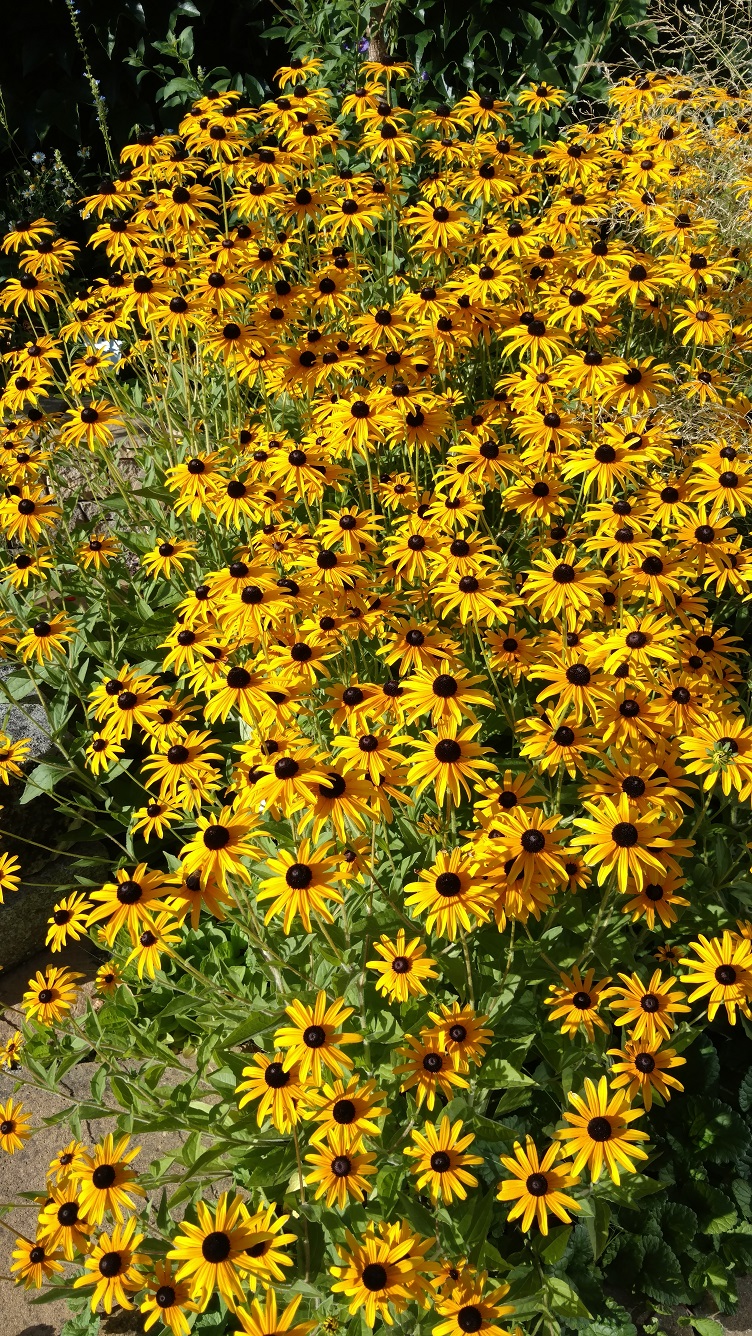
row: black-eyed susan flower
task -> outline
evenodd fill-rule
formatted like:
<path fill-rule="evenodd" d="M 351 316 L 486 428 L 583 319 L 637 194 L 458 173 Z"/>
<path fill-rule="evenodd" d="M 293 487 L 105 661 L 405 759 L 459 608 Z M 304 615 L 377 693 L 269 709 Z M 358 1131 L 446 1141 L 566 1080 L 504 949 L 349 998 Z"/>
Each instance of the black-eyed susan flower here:
<path fill-rule="evenodd" d="M 250 872 L 242 859 L 257 857 L 257 847 L 253 842 L 253 835 L 259 824 L 258 819 L 253 813 L 246 811 L 236 813 L 231 808 L 224 808 L 215 816 L 197 817 L 197 831 L 181 852 L 182 865 L 184 874 L 198 873 L 203 880 L 215 879 L 222 890 L 226 892 L 228 888 L 228 878 L 236 878 L 245 882 L 250 882 Z"/>
<path fill-rule="evenodd" d="M 54 952 L 61 950 L 69 938 L 75 941 L 80 939 L 86 931 L 91 905 L 83 892 L 76 892 L 57 903 L 48 922 L 49 926 L 45 944 Z"/>
<path fill-rule="evenodd" d="M 458 731 L 466 719 L 476 723 L 474 707 L 481 705 L 489 707 L 493 704 L 492 697 L 478 686 L 484 679 L 479 675 L 466 676 L 462 673 L 453 674 L 448 659 L 442 659 L 437 666 L 438 671 L 422 669 L 413 674 L 405 683 L 403 699 L 408 723 L 412 723 L 422 716 L 430 714 L 431 724 L 449 726 L 448 731 Z"/>
<path fill-rule="evenodd" d="M 521 875 L 524 889 L 538 876 L 559 878 L 563 877 L 563 861 L 561 845 L 565 833 L 560 829 L 560 818 L 556 813 L 546 818 L 541 808 L 530 809 L 518 805 L 501 812 L 494 821 L 495 837 L 495 849 L 499 857 L 509 860 L 508 878 L 512 880 Z"/>
<path fill-rule="evenodd" d="M 277 1052 L 271 1060 L 262 1053 L 254 1054 L 253 1064 L 244 1068 L 242 1074 L 245 1079 L 236 1087 L 236 1093 L 241 1095 L 237 1107 L 242 1108 L 252 1101 L 258 1100 L 257 1119 L 259 1128 L 268 1116 L 278 1131 L 287 1132 L 298 1123 L 302 1115 L 302 1106 L 305 1096 L 305 1088 L 301 1080 L 298 1062 L 286 1065 L 284 1052 Z"/>
<path fill-rule="evenodd" d="M 745 1016 L 749 1016 L 752 997 L 752 942 L 745 936 L 737 937 L 726 929 L 720 938 L 708 938 L 702 935 L 689 945 L 697 957 L 685 956 L 679 962 L 689 968 L 689 973 L 681 976 L 681 981 L 693 989 L 688 998 L 690 1002 L 706 997 L 708 1016 L 711 1021 L 721 1006 L 725 1007 L 729 1022 L 735 1024 L 737 1006 Z"/>
<path fill-rule="evenodd" d="M 24 1144 L 32 1134 L 30 1126 L 31 1115 L 24 1111 L 23 1104 L 10 1098 L 4 1105 L 0 1105 L 0 1147 L 6 1154 L 13 1154 L 17 1151 L 23 1149 Z"/>
<path fill-rule="evenodd" d="M 352 1058 L 342 1051 L 342 1047 L 362 1042 L 362 1036 L 353 1032 L 341 1032 L 339 1028 L 354 1010 L 345 1006 L 340 998 L 329 1004 L 324 991 L 319 991 L 313 1006 L 307 1005 L 297 999 L 285 1009 L 292 1023 L 277 1029 L 274 1036 L 275 1045 L 287 1051 L 287 1062 L 300 1062 L 301 1079 L 305 1081 L 310 1078 L 317 1087 L 322 1083 L 322 1064 L 338 1078 L 353 1066 Z"/>
<path fill-rule="evenodd" d="M 3 896 L 5 891 L 17 892 L 21 883 L 21 865 L 19 859 L 14 855 L 3 853 L 0 857 L 0 904 L 3 904 Z"/>
<path fill-rule="evenodd" d="M 326 1139 L 330 1130 L 340 1129 L 346 1134 L 351 1144 L 358 1144 L 366 1133 L 375 1137 L 381 1134 L 379 1126 L 374 1120 L 383 1116 L 387 1111 L 385 1105 L 381 1105 L 382 1093 L 376 1089 L 374 1080 L 361 1085 L 359 1076 L 354 1076 L 346 1080 L 340 1078 L 330 1085 L 324 1083 L 318 1091 L 310 1087 L 305 1087 L 303 1116 L 318 1124 L 311 1135 L 311 1143 L 316 1144 Z"/>
<path fill-rule="evenodd" d="M 20 1060 L 23 1047 L 23 1037 L 20 1031 L 15 1031 L 5 1042 L 0 1050 L 0 1070 L 5 1069 L 10 1072 L 17 1068 L 20 1064 Z"/>
<path fill-rule="evenodd" d="M 95 907 L 88 914 L 87 927 L 106 919 L 104 930 L 106 943 L 111 946 L 123 926 L 128 930 L 133 944 L 137 942 L 141 932 L 151 921 L 153 913 L 163 907 L 162 901 L 168 892 L 162 873 L 148 869 L 147 864 L 139 863 L 131 873 L 125 868 L 118 869 L 115 875 L 115 881 L 106 883 L 102 888 L 89 893 Z"/>
<path fill-rule="evenodd" d="M 71 1178 L 67 1176 L 49 1188 L 49 1196 L 39 1215 L 37 1233 L 38 1241 L 44 1245 L 46 1251 L 53 1253 L 60 1247 L 67 1262 L 72 1261 L 76 1253 L 86 1253 L 89 1249 L 89 1237 L 94 1227 L 81 1208 L 76 1189 Z"/>
<path fill-rule="evenodd" d="M 454 1001 L 448 1006 L 442 1003 L 439 1012 L 428 1012 L 429 1018 L 434 1025 L 422 1032 L 438 1040 L 439 1046 L 450 1058 L 454 1066 L 461 1071 L 468 1071 L 471 1063 L 476 1066 L 481 1066 L 487 1048 L 493 1037 L 493 1030 L 484 1024 L 489 1018 L 485 1014 L 477 1015 L 472 1007 Z"/>
<path fill-rule="evenodd" d="M 162 839 L 166 831 L 170 830 L 172 826 L 181 820 L 183 815 L 179 808 L 164 802 L 153 800 L 143 807 L 136 809 L 133 813 L 133 823 L 131 829 L 133 834 L 140 832 L 147 844 L 154 834 L 158 839 Z"/>
<path fill-rule="evenodd" d="M 532 607 L 540 606 L 541 616 L 547 621 L 570 611 L 576 617 L 586 620 L 593 616 L 593 602 L 596 595 L 608 583 L 604 572 L 589 568 L 578 562 L 574 547 L 567 547 L 560 558 L 550 551 L 542 554 L 529 573 L 525 586 L 525 602 Z"/>
<path fill-rule="evenodd" d="M 400 1087 L 402 1091 L 413 1090 L 419 1108 L 425 1103 L 429 1111 L 434 1108 L 437 1091 L 450 1100 L 453 1087 L 468 1088 L 468 1083 L 457 1070 L 450 1057 L 441 1049 L 440 1042 L 432 1035 L 422 1035 L 419 1039 L 407 1033 L 404 1045 L 397 1050 L 397 1055 L 405 1059 L 394 1068 L 394 1075 L 404 1077 Z"/>
<path fill-rule="evenodd" d="M 112 996 L 115 992 L 122 982 L 122 976 L 119 967 L 114 962 L 110 962 L 98 968 L 95 978 L 97 992 L 104 996 Z"/>
<path fill-rule="evenodd" d="M 75 1138 L 57 1152 L 50 1162 L 48 1172 L 48 1179 L 61 1183 L 67 1176 L 74 1176 L 77 1169 L 83 1166 L 83 1158 L 87 1153 L 87 1146 Z"/>
<path fill-rule="evenodd" d="M 135 962 L 139 979 L 143 979 L 145 973 L 152 980 L 161 964 L 162 954 L 175 955 L 174 948 L 182 936 L 179 921 L 170 910 L 165 910 L 152 916 L 147 926 L 144 927 L 125 962 L 126 966 Z"/>
<path fill-rule="evenodd" d="M 181 539 L 171 536 L 160 541 L 155 548 L 145 553 L 142 558 L 143 568 L 155 579 L 161 576 L 166 579 L 171 579 L 174 571 L 182 574 L 186 560 L 195 560 L 196 544 L 190 540 Z"/>
<path fill-rule="evenodd" d="M 45 1281 L 64 1271 L 59 1258 L 61 1253 L 42 1242 L 18 1237 L 15 1241 L 15 1247 L 12 1254 L 11 1270 L 15 1275 L 16 1284 L 23 1284 L 24 1289 L 41 1289 Z"/>
<path fill-rule="evenodd" d="M 471 785 L 476 784 L 482 771 L 492 769 L 492 763 L 485 759 L 486 749 L 472 740 L 478 733 L 478 725 L 471 725 L 455 731 L 456 736 L 449 736 L 446 730 L 437 732 L 424 731 L 421 743 L 411 739 L 414 749 L 410 759 L 408 783 L 414 784 L 417 796 L 433 783 L 437 803 L 440 807 L 446 798 L 448 804 L 460 805 L 462 791 L 470 797 Z"/>
<path fill-rule="evenodd" d="M 166 1261 L 155 1261 L 154 1274 L 146 1277 L 146 1283 L 149 1293 L 140 1305 L 140 1310 L 144 1317 L 144 1328 L 147 1332 L 159 1321 L 169 1328 L 173 1336 L 188 1336 L 190 1329 L 187 1314 L 198 1312 L 198 1305 L 191 1301 L 188 1283 L 176 1281 L 173 1264 Z"/>
<path fill-rule="evenodd" d="M 79 1199 L 81 1208 L 92 1225 L 100 1224 L 106 1212 L 113 1214 L 118 1222 L 122 1223 L 124 1216 L 123 1211 L 133 1209 L 132 1196 L 144 1197 L 144 1190 L 137 1182 L 137 1173 L 129 1166 L 140 1151 L 140 1147 L 129 1148 L 129 1136 L 124 1136 L 116 1141 L 112 1134 L 107 1134 L 102 1143 L 96 1146 L 92 1154 L 81 1152 L 77 1157 L 70 1171 L 79 1188 Z"/>
<path fill-rule="evenodd" d="M 110 1234 L 102 1233 L 85 1260 L 85 1272 L 73 1282 L 74 1288 L 95 1286 L 91 1299 L 91 1308 L 93 1313 L 101 1303 L 106 1313 L 111 1314 L 114 1303 L 125 1310 L 132 1310 L 134 1306 L 129 1297 L 143 1287 L 144 1277 L 139 1268 L 148 1262 L 148 1256 L 136 1250 L 145 1237 L 143 1233 L 136 1233 L 137 1218 L 133 1215 L 124 1223 L 117 1223 Z"/>
<path fill-rule="evenodd" d="M 678 1055 L 673 1048 L 661 1049 L 661 1038 L 649 1039 L 645 1038 L 628 1040 L 623 1049 L 608 1049 L 609 1055 L 619 1060 L 612 1063 L 610 1082 L 612 1089 L 626 1088 L 626 1094 L 630 1102 L 639 1094 L 647 1111 L 652 1107 L 653 1094 L 657 1093 L 666 1101 L 670 1100 L 672 1088 L 681 1092 L 684 1088 L 677 1079 L 669 1074 L 669 1070 L 686 1063 L 686 1059 Z"/>
<path fill-rule="evenodd" d="M 66 644 L 72 640 L 76 627 L 65 614 L 44 614 L 39 617 L 18 640 L 17 649 L 23 659 L 27 661 L 34 658 L 40 665 L 53 659 L 55 655 L 64 653 Z"/>
<path fill-rule="evenodd" d="M 332 1287 L 333 1293 L 342 1294 L 349 1300 L 348 1310 L 352 1315 L 362 1308 L 366 1323 L 373 1328 L 379 1316 L 389 1325 L 393 1325 L 392 1309 L 402 1311 L 411 1296 L 410 1284 L 413 1271 L 413 1262 L 410 1256 L 413 1240 L 401 1238 L 397 1229 L 382 1222 L 379 1227 L 371 1221 L 367 1227 L 362 1239 L 358 1239 L 347 1229 L 343 1243 L 336 1244 L 341 1263 L 329 1269 L 336 1279 Z"/>
<path fill-rule="evenodd" d="M 665 929 L 669 927 L 677 920 L 676 906 L 685 907 L 690 904 L 689 899 L 677 893 L 684 884 L 682 878 L 670 872 L 645 883 L 638 893 L 634 888 L 627 887 L 627 893 L 633 896 L 622 907 L 622 913 L 631 913 L 633 923 L 643 917 L 651 931 L 656 928 L 656 915 Z"/>
<path fill-rule="evenodd" d="M 327 1132 L 326 1141 L 317 1145 L 315 1151 L 305 1157 L 306 1162 L 314 1166 L 305 1179 L 306 1184 L 315 1186 L 315 1200 L 326 1195 L 326 1206 L 337 1204 L 341 1210 L 345 1210 L 350 1199 L 362 1201 L 369 1190 L 369 1177 L 376 1174 L 375 1155 L 364 1150 L 361 1143 L 354 1142 L 346 1130 L 335 1125 Z"/>
<path fill-rule="evenodd" d="M 550 985 L 549 991 L 551 996 L 546 999 L 546 1005 L 551 1008 L 550 1019 L 562 1022 L 560 1028 L 572 1041 L 580 1029 L 584 1029 L 590 1044 L 595 1040 L 594 1030 L 596 1026 L 606 1034 L 610 1028 L 598 1013 L 599 1006 L 610 994 L 609 986 L 612 977 L 607 976 L 595 983 L 595 969 L 588 970 L 584 978 L 577 967 L 573 967 L 571 975 L 561 972 L 562 986 Z"/>
<path fill-rule="evenodd" d="M 271 1231 L 258 1229 L 248 1215 L 242 1199 L 225 1191 L 220 1194 L 213 1211 L 203 1202 L 199 1201 L 196 1206 L 197 1224 L 184 1220 L 167 1257 L 178 1264 L 175 1275 L 176 1280 L 188 1282 L 191 1298 L 203 1312 L 214 1293 L 218 1292 L 233 1313 L 245 1297 L 242 1282 L 243 1273 L 249 1270 L 249 1249 L 270 1239 Z"/>
<path fill-rule="evenodd" d="M 608 1084 L 606 1076 L 600 1078 L 597 1086 L 587 1077 L 584 1083 L 584 1097 L 570 1091 L 569 1100 L 575 1109 L 575 1113 L 565 1112 L 563 1116 L 570 1126 L 557 1132 L 555 1137 L 563 1143 L 564 1154 L 573 1156 L 572 1173 L 576 1176 L 587 1165 L 592 1182 L 597 1182 L 605 1166 L 615 1184 L 620 1182 L 620 1169 L 635 1173 L 634 1160 L 647 1160 L 647 1153 L 638 1143 L 649 1139 L 646 1133 L 630 1126 L 631 1122 L 643 1116 L 644 1110 L 631 1108 L 625 1091 L 619 1090 L 609 1098 Z"/>
<path fill-rule="evenodd" d="M 465 1280 L 464 1273 L 456 1288 L 446 1297 L 435 1304 L 436 1313 L 442 1320 L 432 1328 L 433 1336 L 462 1336 L 468 1332 L 477 1333 L 481 1336 L 510 1336 L 508 1330 L 500 1325 L 500 1319 L 514 1314 L 514 1305 L 502 1303 L 510 1288 L 506 1283 L 489 1289 L 486 1272 L 482 1272 Z"/>
<path fill-rule="evenodd" d="M 672 827 L 659 823 L 657 813 L 650 812 L 647 820 L 640 819 L 629 805 L 629 798 L 624 793 L 617 804 L 605 796 L 597 803 L 583 803 L 590 816 L 586 818 L 576 818 L 575 823 L 580 829 L 571 842 L 583 850 L 584 861 L 590 866 L 599 865 L 598 882 L 602 884 L 611 871 L 615 871 L 620 891 L 626 890 L 628 878 L 632 878 L 637 889 L 641 890 L 647 878 L 663 874 L 666 869 L 680 874 L 679 867 L 671 856 L 671 851 L 685 852 L 694 842 L 674 839 Z"/>
<path fill-rule="evenodd" d="M 548 1213 L 552 1213 L 558 1220 L 566 1224 L 571 1223 L 571 1213 L 581 1210 L 580 1203 L 572 1197 L 568 1190 L 579 1182 L 578 1176 L 572 1173 L 571 1163 L 556 1163 L 562 1147 L 556 1142 L 552 1142 L 541 1159 L 532 1137 L 527 1135 L 524 1147 L 518 1140 L 514 1142 L 513 1155 L 501 1156 L 501 1164 L 513 1177 L 502 1180 L 497 1194 L 498 1200 L 514 1203 L 509 1213 L 509 1220 L 520 1220 L 520 1227 L 525 1233 L 535 1221 L 543 1236 L 548 1235 Z"/>
<path fill-rule="evenodd" d="M 650 1041 L 660 1036 L 665 1040 L 676 1025 L 675 1015 L 691 1010 L 684 1000 L 686 995 L 676 987 L 674 979 L 663 980 L 660 970 L 655 970 L 646 986 L 635 972 L 631 976 L 621 973 L 617 976 L 623 981 L 624 987 L 615 986 L 611 989 L 610 1008 L 621 1013 L 617 1024 L 634 1027 L 630 1030 L 630 1037 L 638 1041 L 644 1034 Z"/>
<path fill-rule="evenodd" d="M 93 399 L 89 404 L 71 411 L 69 418 L 61 433 L 61 443 L 70 446 L 86 445 L 91 450 L 107 446 L 112 442 L 114 429 L 122 425 L 123 419 L 117 409 L 105 400 Z"/>
<path fill-rule="evenodd" d="M 307 840 L 303 840 L 294 852 L 279 849 L 276 857 L 267 859 L 268 865 L 275 875 L 261 881 L 257 898 L 259 902 L 270 899 L 274 902 L 267 911 L 264 922 L 269 922 L 274 915 L 284 912 L 284 932 L 289 933 L 293 920 L 298 916 L 307 932 L 311 932 L 311 913 L 315 912 L 327 923 L 334 922 L 327 902 L 342 903 L 344 899 L 336 886 L 337 876 L 337 860 L 329 855 L 331 841 L 317 847 Z"/>
<path fill-rule="evenodd" d="M 381 959 L 366 961 L 366 967 L 377 972 L 376 988 L 392 1001 L 404 1003 L 411 997 L 426 995 L 425 981 L 439 977 L 434 968 L 436 961 L 426 956 L 426 946 L 416 937 L 407 942 L 404 929 L 400 928 L 394 941 L 385 934 L 381 935 L 380 941 L 373 944 Z"/>
<path fill-rule="evenodd" d="M 100 733 L 94 733 L 86 748 L 86 760 L 89 768 L 95 776 L 108 771 L 124 755 L 124 747 L 112 738 Z"/>
<path fill-rule="evenodd" d="M 53 1025 L 69 1013 L 77 998 L 77 981 L 83 977 L 80 973 L 74 972 L 63 966 L 48 966 L 43 970 L 37 971 L 35 977 L 29 981 L 28 990 L 24 994 L 22 1006 L 27 1020 L 35 1019 L 43 1026 Z"/>
<path fill-rule="evenodd" d="M 725 713 L 719 717 L 711 715 L 695 726 L 689 734 L 679 738 L 679 744 L 687 773 L 703 776 L 703 789 L 709 790 L 719 783 L 724 794 L 728 797 L 734 788 L 740 797 L 752 787 L 752 728 L 746 725 L 743 718 L 731 716 Z"/>
<path fill-rule="evenodd" d="M 411 1170 L 415 1176 L 417 1190 L 426 1189 L 433 1200 L 450 1203 L 455 1199 L 464 1200 L 467 1195 L 467 1189 L 477 1187 L 478 1178 L 468 1170 L 468 1166 L 483 1163 L 482 1157 L 468 1152 L 468 1148 L 476 1138 L 472 1133 L 462 1134 L 463 1124 L 461 1120 L 451 1123 L 449 1117 L 443 1116 L 438 1125 L 426 1121 L 421 1130 L 413 1129 L 410 1134 L 414 1145 L 405 1148 L 404 1153 L 416 1161 Z"/>
<path fill-rule="evenodd" d="M 462 928 L 469 932 L 479 921 L 486 920 L 488 913 L 488 899 L 482 883 L 475 877 L 472 862 L 464 856 L 459 847 L 448 853 L 440 850 L 432 867 L 420 871 L 418 880 L 407 884 L 405 888 L 408 894 L 404 904 L 416 914 L 426 913 L 426 929 L 454 940 Z"/>
<path fill-rule="evenodd" d="M 247 1282 L 254 1292 L 259 1284 L 266 1290 L 271 1282 L 285 1283 L 286 1279 L 285 1270 L 293 1265 L 293 1260 L 283 1247 L 295 1242 L 296 1235 L 285 1231 L 285 1226 L 290 1218 L 288 1214 L 280 1214 L 275 1203 L 262 1207 L 253 1213 L 249 1212 L 246 1205 L 242 1205 L 242 1214 L 249 1227 L 257 1232 L 258 1240 L 245 1250 L 244 1265 L 247 1269 Z"/>

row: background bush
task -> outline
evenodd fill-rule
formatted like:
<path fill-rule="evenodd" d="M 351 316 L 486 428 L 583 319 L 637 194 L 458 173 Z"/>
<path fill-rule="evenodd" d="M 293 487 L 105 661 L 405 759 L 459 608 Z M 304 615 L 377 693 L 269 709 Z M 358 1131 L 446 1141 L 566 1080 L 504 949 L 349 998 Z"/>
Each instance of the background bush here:
<path fill-rule="evenodd" d="M 493 0 L 426 0 L 416 6 L 400 0 L 381 5 L 355 4 L 347 0 L 178 0 L 79 0 L 32 0 L 5 8 L 0 59 L 0 167 L 6 180 L 0 204 L 0 227 L 29 212 L 70 210 L 69 226 L 75 226 L 77 198 L 86 184 L 111 169 L 102 123 L 112 145 L 129 142 L 136 127 L 174 128 L 201 88 L 211 86 L 240 88 L 255 103 L 271 92 L 272 74 L 288 53 L 324 55 L 324 75 L 335 92 L 354 87 L 357 49 L 368 42 L 411 60 L 417 73 L 409 92 L 435 93 L 437 99 L 460 97 L 468 88 L 509 89 L 524 80 L 544 78 L 585 98 L 598 98 L 605 89 L 604 61 L 618 62 L 634 44 L 635 25 L 645 18 L 647 0 L 613 0 L 606 6 L 598 0 L 532 0 L 525 6 Z"/>

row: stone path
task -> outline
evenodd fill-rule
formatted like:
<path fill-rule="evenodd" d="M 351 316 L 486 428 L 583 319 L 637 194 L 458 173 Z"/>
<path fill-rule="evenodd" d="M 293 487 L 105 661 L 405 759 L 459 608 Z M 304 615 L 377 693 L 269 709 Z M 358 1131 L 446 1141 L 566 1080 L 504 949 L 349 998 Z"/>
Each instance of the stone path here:
<path fill-rule="evenodd" d="M 42 1126 L 21 1151 L 11 1156 L 0 1154 L 0 1202 L 18 1201 L 18 1193 L 44 1189 L 46 1171 L 51 1159 L 69 1138 L 64 1127 L 58 1125 L 49 1127 Z M 38 1307 L 29 1302 L 34 1293 L 3 1281 L 0 1295 L 2 1336 L 59 1336 L 62 1326 L 71 1314 L 64 1300 Z M 19 1026 L 22 1016 L 17 1007 L 30 977 L 51 960 L 59 964 L 60 958 L 41 952 L 14 969 L 0 974 L 0 1044 Z M 142 1148 L 139 1163 L 144 1165 L 173 1148 L 179 1138 L 173 1132 L 139 1135 L 138 1142 Z M 48 1092 L 32 1090 L 21 1096 L 34 1115 L 35 1124 L 63 1108 L 66 1101 Z M 99 962 L 83 945 L 65 950 L 65 965 L 86 975 L 88 982 L 81 987 L 84 994 L 93 992 L 91 980 Z M 96 1066 L 92 1063 L 82 1063 L 68 1072 L 63 1083 L 66 1093 L 75 1098 L 87 1097 Z M 102 1332 L 110 1336 L 131 1336 L 144 1330 L 137 1310 L 133 1313 L 119 1312 L 102 1324 Z M 34 1226 L 35 1209 L 21 1206 L 6 1217 L 7 1223 L 28 1235 Z M 9 1232 L 0 1230 L 0 1275 L 7 1275 L 13 1243 Z M 89 1142 L 100 1140 L 112 1127 L 107 1119 L 88 1124 Z M 2 1072 L 0 1076 L 0 1101 L 4 1102 L 13 1091 L 13 1078 Z"/>

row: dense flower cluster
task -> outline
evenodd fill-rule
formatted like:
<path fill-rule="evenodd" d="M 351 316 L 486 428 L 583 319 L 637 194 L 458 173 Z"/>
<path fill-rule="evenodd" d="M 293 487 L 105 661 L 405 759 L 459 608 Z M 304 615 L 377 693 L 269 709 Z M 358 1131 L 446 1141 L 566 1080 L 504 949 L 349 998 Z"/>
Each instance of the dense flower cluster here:
<path fill-rule="evenodd" d="M 718 151 L 739 152 L 738 211 L 752 193 L 742 95 L 653 74 L 615 85 L 608 115 L 543 141 L 542 122 L 565 95 L 541 84 L 508 101 L 471 92 L 454 106 L 407 108 L 398 94 L 404 66 L 364 64 L 362 85 L 336 103 L 313 60 L 278 71 L 279 97 L 249 109 L 233 91 L 206 94 L 172 135 L 143 134 L 122 152 L 122 171 L 83 202 L 106 273 L 83 291 L 71 291 L 77 251 L 45 218 L 18 224 L 1 245 L 19 264 L 0 296 L 13 337 L 4 358 L 2 646 L 50 700 L 68 693 L 50 728 L 87 813 L 106 812 L 118 862 L 107 881 L 89 879 L 55 906 L 47 941 L 54 952 L 87 935 L 113 953 L 97 977 L 105 999 L 143 978 L 213 983 L 181 953 L 208 915 L 244 938 L 269 1018 L 237 1084 L 236 1136 L 263 1156 L 269 1127 L 296 1153 L 292 1185 L 254 1206 L 233 1191 L 203 1202 L 154 1249 L 133 1212 L 143 1195 L 127 1140 L 68 1145 L 53 1168 L 36 1238 L 18 1240 L 13 1270 L 34 1286 L 78 1258 L 95 1305 L 140 1306 L 180 1336 L 217 1291 L 248 1334 L 306 1333 L 314 1322 L 294 1323 L 300 1293 L 279 1313 L 274 1285 L 313 1273 L 308 1222 L 322 1220 L 332 1249 L 321 1293 L 388 1324 L 410 1303 L 434 1312 L 436 1336 L 500 1336 L 510 1307 L 492 1257 L 448 1256 L 441 1221 L 485 1179 L 503 1219 L 543 1232 L 583 1210 L 583 1184 L 648 1166 L 649 1133 L 636 1124 L 678 1092 L 692 1004 L 752 1020 L 752 926 L 703 913 L 687 874 L 710 803 L 726 803 L 743 824 L 752 794 L 752 727 L 746 722 L 746 650 L 730 625 L 752 590 L 747 382 L 752 329 L 745 254 L 726 240 L 705 185 Z M 536 1025 L 583 1060 L 532 1133 L 521 1116 L 501 1157 L 488 1133 L 510 1069 L 477 1083 L 514 1030 L 507 981 L 541 989 Z M 52 965 L 31 980 L 24 1004 L 30 1032 L 72 1023 L 80 976 Z M 21 1147 L 29 1120 L 11 1099 L 0 1127 L 3 1150 Z M 1 738 L 0 778 L 20 776 L 26 747 Z M 392 1206 L 400 1190 L 427 1204 L 422 1231 Z M 392 1058 L 374 1067 L 369 1041 L 385 1013 Z M 4 854 L 0 886 L 18 888 L 19 860 Z M 390 1145 L 382 1140 L 383 1119 L 402 1107 Z M 527 939 L 530 977 L 511 973 Z M 19 1063 L 19 1035 L 3 1054 L 9 1068 Z"/>

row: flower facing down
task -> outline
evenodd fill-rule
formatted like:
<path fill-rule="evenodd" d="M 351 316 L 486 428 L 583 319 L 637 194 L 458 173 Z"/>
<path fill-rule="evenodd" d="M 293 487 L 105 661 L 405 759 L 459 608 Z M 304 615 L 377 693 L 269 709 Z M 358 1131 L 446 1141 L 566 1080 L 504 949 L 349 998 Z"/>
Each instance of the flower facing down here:
<path fill-rule="evenodd" d="M 282 1312 L 278 1312 L 276 1293 L 273 1289 L 267 1289 L 262 1303 L 254 1299 L 249 1310 L 239 1306 L 237 1316 L 241 1323 L 241 1329 L 236 1332 L 236 1336 L 306 1336 L 309 1331 L 317 1325 L 315 1321 L 307 1321 L 295 1324 L 294 1319 L 302 1298 L 301 1294 L 296 1294 Z"/>

